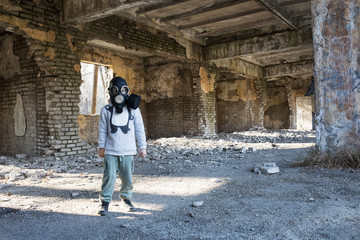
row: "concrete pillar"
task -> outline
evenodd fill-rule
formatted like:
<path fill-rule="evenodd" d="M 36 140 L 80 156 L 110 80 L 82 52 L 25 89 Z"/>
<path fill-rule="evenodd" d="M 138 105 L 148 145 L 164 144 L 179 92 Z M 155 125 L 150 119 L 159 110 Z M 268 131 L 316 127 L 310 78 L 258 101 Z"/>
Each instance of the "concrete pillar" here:
<path fill-rule="evenodd" d="M 316 99 L 316 140 L 318 145 L 322 151 L 345 148 L 351 145 L 355 139 L 359 139 L 360 133 L 360 52 L 359 48 L 360 44 L 360 0 L 312 0 L 313 28 L 315 73 Z"/>
<path fill-rule="evenodd" d="M 258 78 L 254 80 L 255 86 L 256 86 L 257 98 L 259 101 L 259 113 L 258 111 L 259 117 L 259 122 L 258 127 L 263 128 L 264 126 L 264 110 L 266 103 L 266 95 L 265 97 L 266 91 L 266 80 L 265 80 L 262 78 Z"/>
<path fill-rule="evenodd" d="M 216 108 L 215 87 L 215 83 L 216 73 L 211 73 L 211 70 L 200 66 L 199 71 L 199 75 L 198 96 L 199 100 L 198 107 L 198 125 L 199 135 L 207 137 L 216 136 L 217 129 L 216 126 Z"/>
<path fill-rule="evenodd" d="M 289 121 L 289 129 L 296 129 L 296 105 L 295 96 L 293 88 L 293 79 L 288 78 L 286 79 L 285 80 L 285 86 L 287 93 L 287 98 L 290 112 Z"/>

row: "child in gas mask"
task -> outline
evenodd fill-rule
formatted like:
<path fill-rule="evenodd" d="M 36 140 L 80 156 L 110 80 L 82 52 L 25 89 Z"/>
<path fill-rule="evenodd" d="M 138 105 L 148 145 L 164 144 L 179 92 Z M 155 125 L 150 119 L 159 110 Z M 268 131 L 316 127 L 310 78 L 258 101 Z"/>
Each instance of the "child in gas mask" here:
<path fill-rule="evenodd" d="M 141 100 L 140 96 L 133 94 L 129 95 L 129 89 L 125 80 L 120 77 L 116 77 L 111 80 L 108 88 L 110 96 L 111 103 L 103 107 L 100 114 L 99 129 L 99 147 L 98 154 L 100 158 L 104 157 L 103 164 L 104 169 L 100 195 L 101 206 L 98 213 L 103 216 L 107 214 L 110 201 L 111 201 L 115 183 L 118 174 L 122 182 L 120 193 L 122 203 L 131 211 L 135 209 L 130 200 L 133 188 L 132 181 L 133 167 L 134 169 L 133 157 L 137 152 L 136 140 L 138 145 L 140 157 L 146 158 L 146 140 L 143 121 L 139 106 Z"/>

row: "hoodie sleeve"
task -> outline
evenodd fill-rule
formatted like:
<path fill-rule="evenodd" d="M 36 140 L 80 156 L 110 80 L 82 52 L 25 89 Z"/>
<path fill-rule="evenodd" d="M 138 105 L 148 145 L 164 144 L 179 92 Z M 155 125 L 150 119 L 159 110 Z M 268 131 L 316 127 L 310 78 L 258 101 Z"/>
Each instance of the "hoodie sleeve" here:
<path fill-rule="evenodd" d="M 98 144 L 99 148 L 105 148 L 107 136 L 108 131 L 107 130 L 108 126 L 107 119 L 107 112 L 104 106 L 101 110 L 99 122 L 99 137 Z"/>
<path fill-rule="evenodd" d="M 135 130 L 135 134 L 139 149 L 146 149 L 146 145 L 147 145 L 146 141 L 146 137 L 145 132 L 143 121 L 140 109 L 137 109 L 133 112 L 135 112 L 134 121 Z"/>

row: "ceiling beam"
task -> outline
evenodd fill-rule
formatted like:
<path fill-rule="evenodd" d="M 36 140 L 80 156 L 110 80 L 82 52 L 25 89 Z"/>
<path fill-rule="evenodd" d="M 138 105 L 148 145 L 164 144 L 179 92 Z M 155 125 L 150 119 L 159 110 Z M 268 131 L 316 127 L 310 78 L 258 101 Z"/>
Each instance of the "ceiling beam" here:
<path fill-rule="evenodd" d="M 192 11 L 183 13 L 177 14 L 162 18 L 161 21 L 165 22 L 179 19 L 195 15 L 200 14 L 211 11 L 221 8 L 228 7 L 234 5 L 240 4 L 246 2 L 250 1 L 248 0 L 224 0 L 222 1 L 213 3 L 212 5 L 208 6 L 207 5 L 205 6 L 200 7 Z"/>
<path fill-rule="evenodd" d="M 83 1 L 77 0 L 63 0 L 63 21 L 68 24 L 72 24 L 74 25 L 81 24 L 89 22 L 115 14 L 121 11 L 149 4 L 157 0 L 127 0 L 123 1 L 115 0 L 87 0 L 87 4 L 84 4 Z"/>
<path fill-rule="evenodd" d="M 181 3 L 188 1 L 189 0 L 172 0 L 168 1 L 162 1 L 164 2 L 158 1 L 157 3 L 149 5 L 139 8 L 140 9 L 136 11 L 137 16 L 138 15 L 153 11 L 167 7 Z"/>
<path fill-rule="evenodd" d="M 282 64 L 269 66 L 265 67 L 265 77 L 269 82 L 269 80 L 273 80 L 281 77 L 290 76 L 301 76 L 307 74 L 312 74 L 314 70 L 314 64 L 312 60 L 308 61 L 297 62 L 284 64 Z"/>
<path fill-rule="evenodd" d="M 208 62 L 213 63 L 218 67 L 221 68 L 225 68 L 231 70 L 231 71 L 236 73 L 240 76 L 243 76 L 249 78 L 254 78 L 259 79 L 264 77 L 264 69 L 263 67 L 243 60 L 239 58 L 234 58 L 230 59 L 221 59 L 211 60 Z"/>
<path fill-rule="evenodd" d="M 188 29 L 195 27 L 203 26 L 209 24 L 227 20 L 235 18 L 239 18 L 245 16 L 258 13 L 260 12 L 264 12 L 264 10 L 260 9 L 257 9 L 249 11 L 243 12 L 242 12 L 230 15 L 220 17 L 207 20 L 201 21 L 194 23 L 181 26 L 179 26 L 180 31 L 181 30 Z"/>
<path fill-rule="evenodd" d="M 254 37 L 247 39 L 239 40 L 207 46 L 204 49 L 204 54 L 205 60 L 209 60 L 247 56 L 255 54 L 275 52 L 283 51 L 288 51 L 292 49 L 298 50 L 298 49 L 303 47 L 308 49 L 308 46 L 312 46 L 312 32 L 311 28 L 304 28 L 294 31 L 287 31 L 266 35 L 267 36 Z"/>
<path fill-rule="evenodd" d="M 280 6 L 286 6 L 300 4 L 307 2 L 306 3 L 310 2 L 310 0 L 286 0 L 288 1 L 284 1 L 280 3 Z"/>
<path fill-rule="evenodd" d="M 262 18 L 260 22 L 257 18 L 254 18 L 254 20 L 249 20 L 243 21 L 243 18 L 239 19 L 238 24 L 229 24 L 225 27 L 217 28 L 219 27 L 204 27 L 204 31 L 198 34 L 199 37 L 215 37 L 220 38 L 219 35 L 222 35 L 239 33 L 239 30 L 243 31 L 246 30 L 257 28 L 261 28 L 278 24 L 279 20 L 274 18 L 272 15 L 271 17 L 263 18 Z M 262 13 L 260 13 L 251 16 L 255 16 L 260 14 Z"/>
<path fill-rule="evenodd" d="M 281 8 L 279 3 L 278 0 L 253 0 L 256 2 L 260 5 L 264 7 L 271 12 L 282 21 L 286 24 L 292 29 L 294 30 L 297 29 L 297 25 L 295 22 L 295 20 L 293 20 L 289 12 L 288 13 L 285 9 Z"/>

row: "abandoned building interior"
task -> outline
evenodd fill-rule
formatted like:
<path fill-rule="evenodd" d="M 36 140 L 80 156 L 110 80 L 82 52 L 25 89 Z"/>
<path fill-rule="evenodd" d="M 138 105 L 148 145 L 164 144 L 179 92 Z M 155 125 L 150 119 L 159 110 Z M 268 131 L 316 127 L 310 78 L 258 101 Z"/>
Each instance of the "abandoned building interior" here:
<path fill-rule="evenodd" d="M 198 136 L 211 137 L 221 132 L 234 132 L 257 128 L 280 129 L 316 130 L 316 144 L 323 150 L 348 147 L 360 135 L 360 98 L 359 45 L 360 5 L 358 0 L 330 1 L 326 0 L 118 0 L 0 0 L 0 155 L 17 154 L 67 156 L 84 153 L 97 143 L 99 111 L 108 101 L 107 86 L 112 77 L 120 76 L 127 80 L 131 92 L 140 95 L 142 99 L 140 106 L 148 138 L 187 136 Z M 305 96 L 313 78 L 315 82 L 315 94 Z"/>

